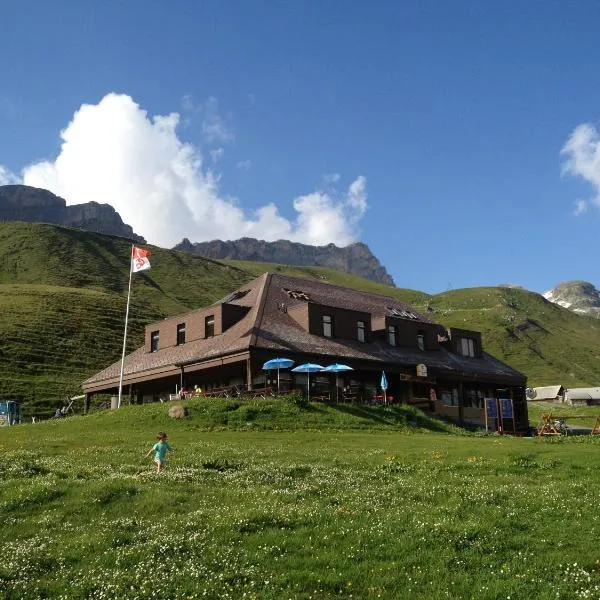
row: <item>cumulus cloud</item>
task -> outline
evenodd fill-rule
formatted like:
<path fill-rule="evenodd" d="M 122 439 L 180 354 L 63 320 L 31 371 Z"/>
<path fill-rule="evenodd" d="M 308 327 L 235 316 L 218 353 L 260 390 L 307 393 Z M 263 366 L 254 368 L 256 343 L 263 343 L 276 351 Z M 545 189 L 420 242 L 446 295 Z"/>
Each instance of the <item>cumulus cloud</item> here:
<path fill-rule="evenodd" d="M 562 168 L 562 173 L 579 177 L 591 184 L 595 194 L 590 201 L 582 200 L 576 201 L 575 215 L 579 215 L 586 212 L 590 202 L 600 207 L 600 136 L 595 126 L 587 122 L 576 127 L 561 151 L 564 161 Z"/>
<path fill-rule="evenodd" d="M 19 178 L 7 168 L 1 165 L 0 166 L 0 185 L 6 185 L 15 184 L 20 182 Z"/>
<path fill-rule="evenodd" d="M 282 216 L 273 202 L 252 211 L 245 211 L 236 199 L 224 196 L 220 190 L 221 176 L 206 164 L 199 147 L 182 141 L 178 135 L 179 113 L 151 116 L 127 95 L 108 94 L 98 104 L 83 104 L 60 135 L 62 141 L 59 154 L 55 159 L 38 162 L 22 169 L 22 180 L 25 184 L 48 189 L 64 198 L 69 205 L 93 201 L 111 204 L 134 230 L 153 243 L 164 246 L 172 246 L 184 237 L 197 241 L 216 239 L 235 239 L 245 236 L 266 240 L 287 239 L 312 244 L 335 243 L 343 246 L 357 239 L 357 225 L 367 208 L 366 178 L 359 176 L 343 193 L 330 186 L 296 198 L 292 203 L 297 215 L 291 219 Z M 0 178 L 9 178 L 9 172 L 3 168 Z M 219 126 L 210 130 L 218 137 Z"/>

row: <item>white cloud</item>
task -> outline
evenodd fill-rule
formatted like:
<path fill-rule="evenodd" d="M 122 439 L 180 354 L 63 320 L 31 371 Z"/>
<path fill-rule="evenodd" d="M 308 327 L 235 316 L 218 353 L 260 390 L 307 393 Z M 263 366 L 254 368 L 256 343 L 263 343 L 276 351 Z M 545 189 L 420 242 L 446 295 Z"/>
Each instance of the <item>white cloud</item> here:
<path fill-rule="evenodd" d="M 229 128 L 225 120 L 220 114 L 219 109 L 218 100 L 211 96 L 201 108 L 203 115 L 202 130 L 207 141 L 213 143 L 232 143 L 235 137 Z"/>
<path fill-rule="evenodd" d="M 600 207 L 600 136 L 594 125 L 588 123 L 577 126 L 561 151 L 561 155 L 565 157 L 562 167 L 563 174 L 569 174 L 583 179 L 593 186 L 595 194 L 591 201 L 579 200 L 576 203 L 575 215 L 579 215 L 586 211 L 590 202 Z"/>
<path fill-rule="evenodd" d="M 212 150 L 209 153 L 213 162 L 216 164 L 223 156 L 225 151 L 224 148 L 220 147 Z"/>
<path fill-rule="evenodd" d="M 338 173 L 329 173 L 324 175 L 323 174 L 322 180 L 325 185 L 329 185 L 334 184 L 339 182 L 342 176 Z"/>
<path fill-rule="evenodd" d="M 235 239 L 245 236 L 266 240 L 287 239 L 312 244 L 349 244 L 357 238 L 357 224 L 367 208 L 366 179 L 361 176 L 351 183 L 345 194 L 329 188 L 298 197 L 292 202 L 297 214 L 294 221 L 283 217 L 272 203 L 249 213 L 239 206 L 236 199 L 224 197 L 218 188 L 222 177 L 205 164 L 200 149 L 189 143 L 182 142 L 177 133 L 180 117 L 178 113 L 151 117 L 127 95 L 108 94 L 97 104 L 83 104 L 60 135 L 62 142 L 59 154 L 54 160 L 43 161 L 24 167 L 21 178 L 25 184 L 48 189 L 66 199 L 68 205 L 92 201 L 111 204 L 137 233 L 145 236 L 149 242 L 164 246 L 172 246 L 184 237 L 197 241 L 216 239 Z M 7 177 L 8 170 L 2 169 L 0 177 Z"/>
<path fill-rule="evenodd" d="M 239 169 L 246 170 L 250 170 L 252 164 L 251 160 L 247 159 L 245 160 L 241 160 L 236 163 L 236 167 Z"/>
<path fill-rule="evenodd" d="M 575 203 L 574 215 L 577 216 L 584 214 L 588 209 L 588 201 L 579 199 Z"/>
<path fill-rule="evenodd" d="M 1 165 L 0 166 L 0 185 L 6 185 L 15 184 L 20 182 L 19 178 L 7 168 Z"/>

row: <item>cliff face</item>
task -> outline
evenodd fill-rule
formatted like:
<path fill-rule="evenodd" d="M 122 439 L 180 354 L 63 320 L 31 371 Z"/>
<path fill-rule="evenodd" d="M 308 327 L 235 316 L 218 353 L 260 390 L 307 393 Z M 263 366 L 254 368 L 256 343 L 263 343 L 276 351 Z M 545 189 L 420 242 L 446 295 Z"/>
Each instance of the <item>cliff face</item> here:
<path fill-rule="evenodd" d="M 41 222 L 67 226 L 90 231 L 123 237 L 139 243 L 145 243 L 145 238 L 134 233 L 131 227 L 123 222 L 120 216 L 111 205 L 92 202 L 67 206 L 65 200 L 46 190 L 22 185 L 0 186 L 0 221 L 12 221 Z"/>
<path fill-rule="evenodd" d="M 343 248 L 332 244 L 321 246 L 313 246 L 282 240 L 267 242 L 250 238 L 244 238 L 234 241 L 226 241 L 216 240 L 208 242 L 192 243 L 186 238 L 173 249 L 187 252 L 214 259 L 231 259 L 279 263 L 300 266 L 321 266 L 360 276 L 373 281 L 389 285 L 395 285 L 392 278 L 366 245 L 362 243 L 356 243 Z"/>

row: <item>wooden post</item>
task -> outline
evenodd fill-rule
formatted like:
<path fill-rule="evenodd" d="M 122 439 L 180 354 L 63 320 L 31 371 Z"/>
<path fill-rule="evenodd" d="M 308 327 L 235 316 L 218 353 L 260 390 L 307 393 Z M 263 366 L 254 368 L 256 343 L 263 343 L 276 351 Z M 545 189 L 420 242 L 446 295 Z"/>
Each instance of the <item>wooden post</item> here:
<path fill-rule="evenodd" d="M 87 394 L 86 392 L 84 400 L 84 411 L 83 409 L 84 414 L 87 414 L 89 410 L 90 398 L 91 400 L 92 394 Z"/>
<path fill-rule="evenodd" d="M 458 410 L 459 422 L 462 423 L 464 419 L 464 411 L 463 386 L 462 381 L 458 381 Z"/>
<path fill-rule="evenodd" d="M 246 361 L 246 376 L 247 390 L 250 391 L 252 390 L 252 375 L 251 360 L 249 357 Z"/>
<path fill-rule="evenodd" d="M 515 424 L 516 418 L 514 404 L 514 389 L 511 385 L 510 390 L 511 409 L 512 413 L 513 433 L 514 434 L 516 434 L 516 422 Z"/>
<path fill-rule="evenodd" d="M 485 420 L 485 424 L 486 434 L 488 431 L 488 412 L 487 408 L 488 402 L 488 398 L 484 398 L 484 410 Z"/>

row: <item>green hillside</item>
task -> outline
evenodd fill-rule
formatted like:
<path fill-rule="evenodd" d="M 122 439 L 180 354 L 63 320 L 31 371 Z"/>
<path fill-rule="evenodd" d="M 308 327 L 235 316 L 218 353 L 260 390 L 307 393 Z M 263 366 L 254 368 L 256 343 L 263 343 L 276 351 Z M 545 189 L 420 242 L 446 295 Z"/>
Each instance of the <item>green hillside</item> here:
<path fill-rule="evenodd" d="M 47 412 L 69 395 L 78 394 L 82 380 L 120 357 L 126 299 L 130 243 L 120 238 L 49 225 L 7 222 L 0 224 L 0 396 L 23 398 L 27 414 Z M 209 304 L 266 270 L 315 279 L 372 292 L 389 294 L 409 303 L 443 324 L 482 330 L 486 350 L 528 374 L 530 385 L 561 383 L 565 385 L 596 385 L 600 377 L 600 323 L 549 303 L 540 296 L 523 290 L 504 288 L 477 288 L 452 291 L 432 296 L 418 291 L 389 287 L 354 276 L 319 267 L 295 267 L 252 262 L 210 260 L 184 253 L 152 247 L 152 269 L 134 276 L 128 351 L 140 346 L 144 325 L 148 322 Z"/>

